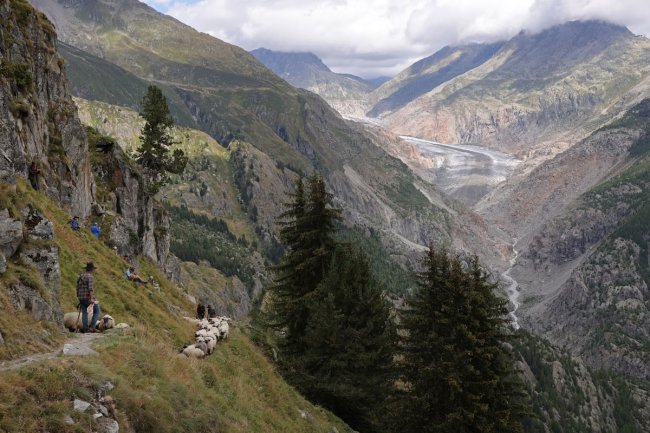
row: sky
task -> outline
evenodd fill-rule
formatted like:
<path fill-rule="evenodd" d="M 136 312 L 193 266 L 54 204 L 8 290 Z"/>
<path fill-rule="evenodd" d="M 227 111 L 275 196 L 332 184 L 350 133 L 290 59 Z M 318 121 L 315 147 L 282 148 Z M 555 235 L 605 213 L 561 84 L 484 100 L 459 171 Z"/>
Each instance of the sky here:
<path fill-rule="evenodd" d="M 309 51 L 318 55 L 334 71 L 354 74 L 366 78 L 381 76 L 393 76 L 414 62 L 433 53 L 444 46 L 475 42 L 491 42 L 510 38 L 522 30 L 534 32 L 571 20 L 599 19 L 626 26 L 636 34 L 650 36 L 650 0 L 144 0 L 147 4 L 201 31 L 248 50 L 263 47 L 278 51 Z"/>

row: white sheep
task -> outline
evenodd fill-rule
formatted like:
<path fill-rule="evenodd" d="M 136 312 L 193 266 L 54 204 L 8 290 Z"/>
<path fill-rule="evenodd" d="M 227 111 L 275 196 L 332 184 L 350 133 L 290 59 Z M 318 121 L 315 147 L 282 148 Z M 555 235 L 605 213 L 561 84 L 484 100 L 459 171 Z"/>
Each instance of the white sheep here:
<path fill-rule="evenodd" d="M 190 346 L 186 346 L 182 351 L 182 355 L 183 354 L 188 357 L 191 358 L 201 359 L 205 357 L 205 352 L 194 345 L 188 345 Z"/>
<path fill-rule="evenodd" d="M 222 340 L 228 339 L 229 337 L 229 325 L 227 321 L 222 321 L 218 326 L 219 333 Z"/>
<path fill-rule="evenodd" d="M 111 315 L 106 314 L 103 317 L 99 322 L 98 327 L 100 331 L 105 331 L 103 330 L 111 329 L 115 327 L 115 322 Z"/>
<path fill-rule="evenodd" d="M 201 341 L 199 342 L 195 342 L 194 346 L 198 349 L 202 350 L 204 354 L 208 355 L 208 348 L 206 343 Z"/>
<path fill-rule="evenodd" d="M 69 313 L 65 313 L 64 318 L 64 326 L 71 332 L 82 329 L 82 324 L 81 315 L 77 312 L 71 312 Z"/>
<path fill-rule="evenodd" d="M 206 343 L 208 350 L 208 354 L 212 354 L 213 353 L 217 343 L 217 339 L 215 338 L 208 338 L 205 343 Z"/>

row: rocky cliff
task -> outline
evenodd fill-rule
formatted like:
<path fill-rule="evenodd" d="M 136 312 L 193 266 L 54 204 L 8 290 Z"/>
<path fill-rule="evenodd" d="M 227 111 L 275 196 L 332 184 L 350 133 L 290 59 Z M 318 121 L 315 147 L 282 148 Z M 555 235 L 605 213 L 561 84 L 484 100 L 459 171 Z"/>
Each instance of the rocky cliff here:
<path fill-rule="evenodd" d="M 648 177 L 650 164 L 648 154 L 648 102 L 644 101 L 624 117 L 599 133 L 619 133 L 612 136 L 618 138 L 628 160 L 617 175 L 586 192 L 557 216 L 541 227 L 520 257 L 512 274 L 519 283 L 524 295 L 522 310 L 527 325 L 546 335 L 554 342 L 565 345 L 593 366 L 647 379 L 650 378 L 648 347 L 650 336 L 647 331 L 650 307 L 648 245 L 650 238 L 647 221 L 650 184 Z M 630 135 L 636 138 L 630 142 L 620 130 L 636 131 Z"/>
<path fill-rule="evenodd" d="M 94 198 L 94 189 L 85 132 L 77 116 L 76 109 L 69 94 L 67 82 L 62 71 L 63 61 L 55 50 L 56 36 L 53 26 L 42 13 L 37 13 L 28 3 L 21 0 L 3 0 L 0 4 L 0 178 L 4 183 L 14 184 L 17 176 L 27 177 L 30 164 L 35 161 L 41 171 L 39 186 L 73 214 L 85 217 L 89 215 Z"/>
<path fill-rule="evenodd" d="M 81 124 L 62 69 L 63 59 L 57 54 L 55 29 L 45 16 L 21 0 L 0 1 L 0 180 L 2 184 L 2 202 L 0 206 L 0 272 L 9 274 L 6 287 L 9 298 L 17 310 L 29 312 L 33 320 L 62 323 L 62 311 L 60 304 L 61 278 L 59 249 L 55 243 L 53 226 L 40 209 L 28 200 L 33 198 L 24 178 L 29 177 L 33 186 L 46 194 L 68 213 L 89 221 L 91 216 L 100 221 L 109 235 L 103 239 L 116 245 L 122 254 L 142 254 L 162 266 L 166 265 L 169 254 L 169 219 L 163 210 L 142 193 L 137 172 L 117 150 L 100 158 L 94 142 L 90 150 L 85 128 Z M 29 176 L 28 169 L 34 162 L 40 171 L 39 177 Z"/>
<path fill-rule="evenodd" d="M 173 265 L 174 261 L 170 254 L 170 219 L 163 206 L 152 197 L 145 193 L 140 171 L 120 147 L 109 138 L 100 136 L 95 131 L 89 131 L 90 143 L 93 156 L 93 171 L 97 184 L 99 206 L 94 210 L 109 231 L 106 242 L 115 247 L 120 256 L 126 255 L 132 258 L 142 254 L 165 269 L 168 264 Z M 178 274 L 179 270 L 170 268 L 169 275 Z"/>

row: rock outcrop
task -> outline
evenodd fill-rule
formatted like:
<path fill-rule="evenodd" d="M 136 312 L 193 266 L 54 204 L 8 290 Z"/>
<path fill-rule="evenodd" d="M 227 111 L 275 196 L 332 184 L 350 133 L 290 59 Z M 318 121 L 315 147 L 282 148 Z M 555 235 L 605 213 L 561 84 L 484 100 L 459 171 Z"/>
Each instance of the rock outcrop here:
<path fill-rule="evenodd" d="M 42 13 L 36 11 L 24 0 L 1 0 L 0 5 L 0 84 L 0 182 L 14 184 L 17 176 L 28 177 L 30 164 L 34 161 L 40 170 L 39 186 L 71 213 L 84 217 L 90 214 L 94 198 L 94 188 L 85 132 L 78 118 L 75 106 L 68 91 L 68 85 L 62 69 L 63 61 L 55 50 L 56 36 L 53 26 Z"/>
<path fill-rule="evenodd" d="M 93 149 L 96 154 L 97 163 L 93 165 L 93 171 L 100 191 L 106 193 L 100 199 L 110 222 L 109 242 L 115 246 L 120 256 L 126 255 L 133 257 L 141 254 L 158 264 L 164 270 L 170 255 L 169 251 L 170 239 L 170 219 L 162 205 L 144 191 L 141 174 L 129 158 L 119 146 L 115 145 L 110 149 L 103 151 L 99 148 Z"/>

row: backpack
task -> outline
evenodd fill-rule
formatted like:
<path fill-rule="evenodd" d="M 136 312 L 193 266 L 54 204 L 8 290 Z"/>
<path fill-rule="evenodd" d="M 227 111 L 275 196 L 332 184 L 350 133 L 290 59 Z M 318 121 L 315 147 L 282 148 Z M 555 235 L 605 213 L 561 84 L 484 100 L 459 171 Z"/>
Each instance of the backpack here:
<path fill-rule="evenodd" d="M 76 290 L 77 298 L 81 300 L 80 295 L 81 285 L 83 273 L 81 274 L 80 274 L 77 280 L 76 286 Z"/>

